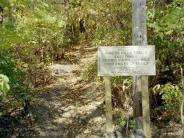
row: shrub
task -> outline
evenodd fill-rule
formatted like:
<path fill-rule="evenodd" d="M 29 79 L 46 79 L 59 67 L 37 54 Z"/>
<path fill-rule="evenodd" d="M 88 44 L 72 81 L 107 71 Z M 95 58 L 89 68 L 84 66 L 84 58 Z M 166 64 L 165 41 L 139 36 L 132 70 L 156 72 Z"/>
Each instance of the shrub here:
<path fill-rule="evenodd" d="M 2 81 L 1 81 L 3 93 L 4 93 L 2 98 L 2 94 L 1 96 L 0 105 L 1 109 L 2 112 L 3 110 L 5 114 L 11 110 L 9 109 L 15 108 L 22 106 L 23 103 L 25 99 L 28 96 L 26 84 L 25 86 L 23 82 L 24 78 L 24 73 L 16 67 L 16 65 L 12 60 L 11 56 L 7 54 L 1 54 L 0 57 L 0 74 L 4 74 L 5 75 L 1 75 Z M 8 89 L 10 91 L 7 93 Z M 7 100 L 2 100 L 5 99 Z M 6 112 L 5 110 L 6 108 Z M 17 104 L 17 107 L 16 106 Z"/>
<path fill-rule="evenodd" d="M 178 116 L 179 118 L 179 111 L 181 100 L 182 95 L 181 90 L 178 85 L 170 84 L 172 83 L 168 83 L 164 85 L 161 85 L 159 84 L 153 87 L 153 92 L 155 96 L 156 94 L 157 98 L 160 97 L 162 101 L 161 101 L 160 105 L 157 105 L 154 110 L 158 113 L 160 112 L 161 110 L 161 115 L 165 116 L 164 117 L 163 119 L 165 120 L 170 119 L 177 119 Z M 160 114 L 158 114 L 156 114 L 158 115 Z M 174 114 L 174 118 L 173 116 Z M 168 114 L 165 114 L 166 113 Z"/>

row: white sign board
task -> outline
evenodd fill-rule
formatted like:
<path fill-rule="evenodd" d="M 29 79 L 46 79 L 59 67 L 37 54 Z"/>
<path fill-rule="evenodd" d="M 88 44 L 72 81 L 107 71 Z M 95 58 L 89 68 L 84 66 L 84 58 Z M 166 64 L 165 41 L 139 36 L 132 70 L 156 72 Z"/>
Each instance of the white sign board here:
<path fill-rule="evenodd" d="M 155 61 L 155 46 L 109 46 L 105 47 L 99 47 L 98 50 L 98 76 L 125 76 L 144 75 L 154 75 L 156 74 Z"/>

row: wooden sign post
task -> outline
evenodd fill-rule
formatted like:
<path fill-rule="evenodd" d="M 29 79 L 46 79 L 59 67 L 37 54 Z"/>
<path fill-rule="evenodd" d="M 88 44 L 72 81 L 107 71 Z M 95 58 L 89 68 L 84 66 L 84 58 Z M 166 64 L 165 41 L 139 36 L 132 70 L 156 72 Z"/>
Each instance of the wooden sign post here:
<path fill-rule="evenodd" d="M 143 115 L 143 129 L 145 134 L 147 138 L 151 138 L 150 121 L 149 99 L 148 84 L 148 77 L 146 76 L 134 76 L 134 85 L 133 89 L 134 97 L 134 117 L 137 118 L 138 118 Z M 132 20 L 133 24 L 132 31 L 132 36 L 133 40 L 132 41 L 133 45 L 140 45 L 147 46 L 147 30 L 146 23 L 147 19 L 146 8 L 146 0 L 133 0 L 132 3 L 132 10 L 133 8 L 132 15 Z M 142 105 L 142 113 L 141 110 L 141 103 Z M 141 95 L 142 97 L 142 104 L 141 101 Z"/>
<path fill-rule="evenodd" d="M 138 76 L 142 75 L 146 76 L 151 75 L 155 75 L 156 70 L 155 67 L 155 47 L 153 46 L 110 46 L 106 47 L 99 47 L 98 50 L 98 76 L 104 76 L 105 87 L 106 95 L 105 93 L 106 111 L 106 119 L 107 119 L 106 123 L 106 127 L 107 133 L 111 133 L 113 131 L 112 118 L 112 111 L 111 90 L 111 85 L 110 76 Z M 149 103 L 148 105 L 149 100 L 150 99 L 145 96 L 149 96 L 147 91 L 147 93 L 143 95 L 143 109 L 144 113 L 143 113 L 145 118 L 143 126 L 146 127 L 145 130 L 146 130 L 145 135 L 147 131 L 147 128 L 149 129 L 149 113 Z M 145 92 L 146 92 L 148 84 L 146 83 L 148 82 L 143 79 L 141 87 L 144 91 Z"/>
<path fill-rule="evenodd" d="M 112 101 L 111 94 L 112 96 L 111 91 L 111 81 L 110 77 L 104 77 L 105 89 L 105 103 L 106 103 L 105 107 L 106 111 L 105 110 L 106 114 L 106 132 L 109 133 L 113 132 L 113 128 L 112 117 Z"/>

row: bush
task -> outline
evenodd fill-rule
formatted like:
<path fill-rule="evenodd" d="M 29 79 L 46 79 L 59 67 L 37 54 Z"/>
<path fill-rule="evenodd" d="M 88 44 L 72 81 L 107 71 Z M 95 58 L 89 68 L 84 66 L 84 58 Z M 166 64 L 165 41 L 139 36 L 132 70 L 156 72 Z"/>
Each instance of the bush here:
<path fill-rule="evenodd" d="M 6 75 L 0 74 L 0 97 L 7 95 L 8 90 L 9 92 L 10 87 L 8 83 L 9 83 L 9 79 Z M 1 97 L 0 99 L 2 99 Z"/>
<path fill-rule="evenodd" d="M 179 111 L 181 100 L 182 95 L 181 90 L 179 87 L 179 86 L 169 83 L 168 83 L 164 85 L 159 85 L 159 84 L 154 86 L 153 89 L 153 93 L 158 97 L 156 98 L 161 97 L 161 101 L 160 105 L 155 105 L 157 106 L 153 109 L 158 113 L 161 112 L 161 115 L 165 116 L 164 119 L 164 120 L 169 118 L 170 119 L 177 119 L 179 116 Z M 174 114 L 174 118 L 173 116 Z M 168 114 L 165 114 L 166 113 Z"/>
<path fill-rule="evenodd" d="M 18 106 L 22 106 L 23 103 L 25 99 L 26 99 L 28 95 L 26 85 L 25 86 L 23 82 L 24 78 L 24 73 L 17 68 L 15 63 L 12 60 L 11 56 L 3 54 L 1 54 L 0 57 L 0 74 L 3 74 L 7 76 L 8 77 L 6 77 L 2 75 L 2 78 L 4 78 L 4 81 L 2 81 L 3 85 L 2 90 L 3 88 L 4 93 L 3 97 L 1 96 L 0 104 L 1 110 L 2 112 L 3 110 L 5 114 L 10 111 L 10 109 L 20 107 Z M 7 93 L 8 89 L 10 91 Z M 16 106 L 17 104 L 17 107 Z"/>

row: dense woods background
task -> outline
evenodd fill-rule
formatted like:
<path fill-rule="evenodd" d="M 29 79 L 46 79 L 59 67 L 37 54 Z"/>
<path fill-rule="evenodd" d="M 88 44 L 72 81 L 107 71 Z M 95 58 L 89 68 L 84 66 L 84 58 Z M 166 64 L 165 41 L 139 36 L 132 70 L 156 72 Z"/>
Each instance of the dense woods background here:
<path fill-rule="evenodd" d="M 38 90 L 54 83 L 55 79 L 51 74 L 49 66 L 55 63 L 63 64 L 68 63 L 72 64 L 76 62 L 77 57 L 67 56 L 66 52 L 77 44 L 87 43 L 92 47 L 115 45 L 131 45 L 132 37 L 132 6 L 130 0 L 112 0 L 108 1 L 104 0 L 62 0 L 64 1 L 54 0 L 0 0 L 0 120 L 4 119 L 8 116 L 10 118 L 16 110 L 21 110 L 23 117 L 27 112 L 27 107 L 32 96 L 36 95 Z M 183 77 L 182 72 L 184 65 L 184 0 L 148 0 L 147 5 L 148 25 L 148 43 L 156 45 L 156 76 L 150 78 L 149 85 L 151 108 L 151 118 L 154 124 L 160 122 L 159 126 L 162 127 L 171 122 L 180 123 L 180 105 L 181 107 L 183 89 L 182 82 Z M 131 77 L 116 77 L 112 79 L 113 93 L 113 106 L 125 111 L 132 107 L 132 81 Z M 84 81 L 98 81 L 102 82 L 102 78 L 97 77 L 96 62 L 88 68 L 83 77 Z M 127 118 L 121 118 L 117 121 L 120 126 L 124 127 Z M 2 128 L 0 123 L 0 137 L 5 135 L 6 132 Z"/>

